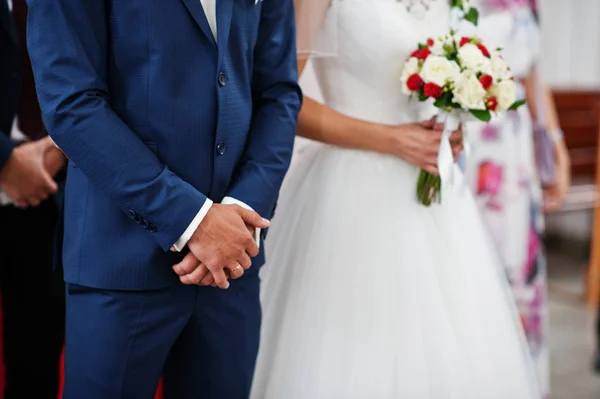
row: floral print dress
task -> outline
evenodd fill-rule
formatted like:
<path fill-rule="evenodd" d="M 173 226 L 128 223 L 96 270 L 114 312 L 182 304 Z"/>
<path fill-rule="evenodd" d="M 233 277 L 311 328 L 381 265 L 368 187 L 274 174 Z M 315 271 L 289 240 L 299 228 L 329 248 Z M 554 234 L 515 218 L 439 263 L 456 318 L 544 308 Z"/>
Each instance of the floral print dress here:
<path fill-rule="evenodd" d="M 545 399 L 549 392 L 549 359 L 547 335 L 548 315 L 546 284 L 546 264 L 541 238 L 544 226 L 541 205 L 541 187 L 535 172 L 531 115 L 526 107 L 522 107 L 517 111 L 503 114 L 488 124 L 477 123 L 468 127 L 467 134 L 471 147 L 466 162 L 466 174 L 471 184 L 483 217 L 490 231 L 505 266 L 506 272 L 512 287 L 537 370 L 541 388 Z M 506 59 L 518 80 L 528 75 L 538 57 L 539 49 L 539 33 L 534 5 L 528 0 L 481 0 L 481 16 L 478 35 L 489 45 L 502 48 Z M 524 88 L 520 85 L 520 97 L 524 97 Z"/>

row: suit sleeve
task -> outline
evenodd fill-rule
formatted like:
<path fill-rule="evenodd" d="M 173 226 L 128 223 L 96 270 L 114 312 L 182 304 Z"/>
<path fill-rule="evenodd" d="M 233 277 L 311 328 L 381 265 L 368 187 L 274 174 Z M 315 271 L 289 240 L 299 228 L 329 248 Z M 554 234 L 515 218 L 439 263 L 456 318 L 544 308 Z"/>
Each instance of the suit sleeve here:
<path fill-rule="evenodd" d="M 0 131 L 0 170 L 2 170 L 5 164 L 9 158 L 14 148 L 14 144 L 10 140 L 9 136 Z"/>
<path fill-rule="evenodd" d="M 140 217 L 152 226 L 149 230 L 162 249 L 167 251 L 183 233 L 208 198 L 170 171 L 143 143 L 139 137 L 119 118 L 110 105 L 107 81 L 107 61 L 108 51 L 107 12 L 104 0 L 28 0 L 28 47 L 36 81 L 39 100 L 48 132 L 55 142 L 72 162 L 76 164 L 94 186 L 101 190 L 124 212 L 131 216 Z"/>
<path fill-rule="evenodd" d="M 298 83 L 293 0 L 266 1 L 262 2 L 260 26 L 254 56 L 254 66 L 252 86 L 254 112 L 245 152 L 233 180 L 227 195 L 248 205 L 263 217 L 271 218 L 283 179 L 288 169 L 292 153 L 298 115 L 301 106 L 302 96 Z"/>

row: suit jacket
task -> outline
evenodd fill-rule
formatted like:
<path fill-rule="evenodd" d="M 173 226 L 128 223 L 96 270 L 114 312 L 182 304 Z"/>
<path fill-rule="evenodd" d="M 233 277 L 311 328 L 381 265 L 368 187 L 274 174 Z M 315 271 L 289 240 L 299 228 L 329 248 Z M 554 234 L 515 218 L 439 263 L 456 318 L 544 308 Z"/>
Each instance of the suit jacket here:
<path fill-rule="evenodd" d="M 11 15 L 8 8 L 8 4 L 6 0 L 0 0 L 0 111 L 0 170 L 2 168 L 12 152 L 14 146 L 10 139 L 10 135 L 13 121 L 17 110 L 19 90 L 19 65 L 17 37 Z"/>
<path fill-rule="evenodd" d="M 106 289 L 156 289 L 179 283 L 171 267 L 183 255 L 170 253 L 169 249 L 183 233 L 208 197 L 218 203 L 227 195 L 244 202 L 268 219 L 273 215 L 279 189 L 290 162 L 301 98 L 297 77 L 293 1 L 218 0 L 217 5 L 218 45 L 216 44 L 199 0 L 162 0 L 158 2 L 143 0 L 29 0 L 28 46 L 36 79 L 38 95 L 48 131 L 70 160 L 65 199 L 64 273 L 67 282 Z M 254 272 L 264 260 L 262 253 L 254 262 Z"/>
<path fill-rule="evenodd" d="M 28 10 L 26 0 L 13 0 L 13 17 L 15 24 L 17 41 L 19 46 L 20 78 L 20 94 L 17 112 L 19 130 L 32 140 L 38 139 L 46 134 L 36 93 L 34 79 L 26 43 L 26 22 Z"/>

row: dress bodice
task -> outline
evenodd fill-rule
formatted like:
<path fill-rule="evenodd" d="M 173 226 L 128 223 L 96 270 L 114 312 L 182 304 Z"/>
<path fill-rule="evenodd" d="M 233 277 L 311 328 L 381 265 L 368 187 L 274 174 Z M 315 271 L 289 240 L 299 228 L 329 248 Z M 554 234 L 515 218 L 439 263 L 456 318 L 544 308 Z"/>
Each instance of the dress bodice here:
<path fill-rule="evenodd" d="M 335 55 L 313 59 L 315 74 L 325 101 L 329 106 L 342 113 L 373 122 L 392 124 L 413 122 L 431 117 L 436 111 L 431 105 L 412 100 L 402 93 L 400 77 L 404 62 L 420 41 L 448 33 L 451 27 L 452 11 L 447 0 L 425 0 L 427 11 L 416 1 L 417 6 L 410 11 L 410 1 L 384 0 L 333 0 L 319 38 L 323 42 L 335 42 Z M 455 27 L 469 34 L 475 33 L 482 38 L 489 48 L 501 48 L 516 77 L 525 77 L 538 56 L 539 36 L 536 23 L 528 3 L 524 0 L 480 0 L 476 3 L 481 12 L 479 27 L 473 28 L 467 21 Z"/>
<path fill-rule="evenodd" d="M 410 100 L 402 91 L 400 80 L 401 72 L 405 61 L 418 45 L 429 37 L 435 37 L 447 33 L 450 28 L 450 8 L 447 1 L 441 0 L 429 1 L 429 10 L 410 11 L 405 3 L 394 0 L 338 0 L 333 2 L 319 40 L 336 41 L 335 55 L 313 59 L 315 73 L 325 101 L 331 107 L 342 113 L 373 122 L 392 124 L 414 122 L 428 114 L 432 114 L 431 108 L 419 103 L 416 99 Z"/>

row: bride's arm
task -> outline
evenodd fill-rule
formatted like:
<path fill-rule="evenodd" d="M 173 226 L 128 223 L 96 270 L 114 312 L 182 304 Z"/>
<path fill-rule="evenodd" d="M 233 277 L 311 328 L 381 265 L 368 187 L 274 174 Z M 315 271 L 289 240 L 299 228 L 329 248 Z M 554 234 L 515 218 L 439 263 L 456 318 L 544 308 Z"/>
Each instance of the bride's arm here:
<path fill-rule="evenodd" d="M 436 130 L 432 130 L 433 124 L 407 124 L 393 126 L 373 123 L 344 115 L 306 96 L 299 116 L 298 129 L 298 135 L 306 138 L 340 147 L 378 152 L 397 156 L 432 173 L 437 173 L 437 154 L 441 137 L 440 125 Z M 321 0 L 295 0 L 298 49 L 304 53 L 310 53 L 330 6 L 328 2 Z M 307 59 L 303 58 L 298 61 L 298 69 L 300 76 L 307 65 Z M 462 144 L 453 144 L 453 149 L 457 154 L 462 148 Z"/>
<path fill-rule="evenodd" d="M 313 140 L 341 147 L 386 153 L 394 153 L 394 148 L 399 144 L 397 138 L 392 132 L 392 127 L 371 123 L 346 116 L 325 105 L 321 104 L 306 95 L 299 115 L 298 130 L 298 135 Z M 298 65 L 299 73 L 303 72 L 307 60 L 301 60 Z"/>
<path fill-rule="evenodd" d="M 345 116 L 324 105 L 320 104 L 309 97 L 305 97 L 299 117 L 298 134 L 303 137 L 333 145 L 344 147 L 381 152 L 387 152 L 393 143 L 388 131 L 384 127 Z M 297 34 L 297 46 L 299 53 L 305 55 L 298 62 L 298 71 L 301 76 L 307 64 L 308 55 L 315 52 L 315 44 L 316 38 L 332 5 L 330 1 L 322 0 L 294 0 L 295 7 Z M 383 144 L 388 141 L 387 145 Z"/>

